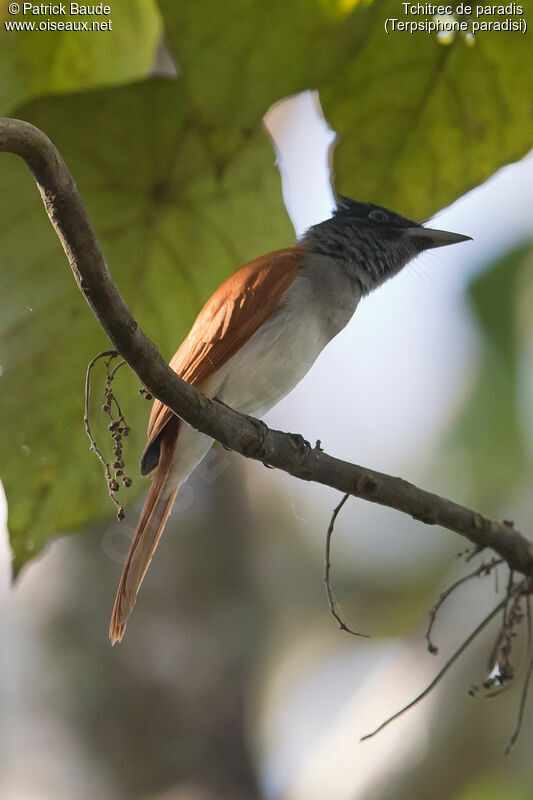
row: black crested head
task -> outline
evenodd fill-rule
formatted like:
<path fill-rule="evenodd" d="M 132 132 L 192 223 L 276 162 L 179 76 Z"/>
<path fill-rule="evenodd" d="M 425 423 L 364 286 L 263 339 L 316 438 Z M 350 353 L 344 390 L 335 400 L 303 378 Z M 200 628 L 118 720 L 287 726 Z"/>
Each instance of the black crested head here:
<path fill-rule="evenodd" d="M 397 273 L 415 256 L 427 249 L 465 241 L 471 237 L 425 228 L 420 224 L 395 212 L 369 202 L 359 202 L 338 194 L 336 201 L 336 208 L 331 218 L 310 228 L 301 239 L 302 246 L 317 254 L 326 256 L 338 262 L 360 287 L 362 294 L 366 294 Z"/>
<path fill-rule="evenodd" d="M 345 218 L 359 221 L 360 224 L 369 226 L 376 225 L 389 225 L 399 228 L 406 228 L 419 225 L 417 223 L 397 213 L 383 207 L 370 202 L 359 202 L 341 195 L 337 195 L 336 200 L 336 207 L 333 213 L 333 218 Z"/>

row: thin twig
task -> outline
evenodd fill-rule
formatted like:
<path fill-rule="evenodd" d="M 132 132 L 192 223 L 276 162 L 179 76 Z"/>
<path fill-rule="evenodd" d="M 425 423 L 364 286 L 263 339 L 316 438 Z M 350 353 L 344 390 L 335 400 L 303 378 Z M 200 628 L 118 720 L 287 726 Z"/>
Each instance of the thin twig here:
<path fill-rule="evenodd" d="M 111 371 L 109 370 L 110 362 L 106 362 L 107 378 L 107 383 L 110 387 L 115 376 L 119 369 L 127 364 L 127 362 L 123 360 Z M 114 393 L 111 393 L 109 399 L 114 403 L 115 407 L 121 421 L 125 422 L 123 414 L 120 406 L 116 397 Z M 113 418 L 111 412 L 109 410 L 108 415 L 112 421 Z"/>
<path fill-rule="evenodd" d="M 510 648 L 509 632 L 513 627 L 512 616 L 509 612 L 509 605 L 512 599 L 516 600 L 513 590 L 514 571 L 510 570 L 507 584 L 507 588 L 502 618 L 502 624 L 494 645 L 488 658 L 487 669 L 490 674 L 499 662 L 499 654 L 503 653 L 506 648 Z M 487 689 L 490 684 L 486 681 L 484 685 Z M 520 600 L 520 595 L 517 599 Z M 501 680 L 502 684 L 505 681 Z"/>
<path fill-rule="evenodd" d="M 530 653 L 529 662 L 523 688 L 517 717 L 517 721 L 513 732 L 505 749 L 504 754 L 508 756 L 519 735 L 522 726 L 525 707 L 531 676 L 533 672 L 533 653 Z"/>
<path fill-rule="evenodd" d="M 533 656 L 533 640 L 532 617 L 531 598 L 531 594 L 528 592 L 525 597 L 526 617 L 526 655 L 525 662 L 529 664 L 529 658 Z"/>
<path fill-rule="evenodd" d="M 89 414 L 90 382 L 90 375 L 93 368 L 97 361 L 106 357 L 116 357 L 120 354 L 115 350 L 108 350 L 100 353 L 89 362 L 86 372 L 85 387 L 84 398 L 85 396 L 84 413 L 84 423 L 86 432 L 91 444 L 90 448 L 92 452 L 95 452 L 102 464 L 106 467 L 106 462 L 98 448 L 90 427 Z"/>
<path fill-rule="evenodd" d="M 113 379 L 120 368 L 126 365 L 126 361 L 123 360 L 117 364 L 109 375 L 110 380 L 114 380 Z"/>
<path fill-rule="evenodd" d="M 499 612 L 504 606 L 507 601 L 505 597 L 484 619 L 467 638 L 455 652 L 426 688 L 410 702 L 383 722 L 372 732 L 361 737 L 361 742 L 374 736 L 396 719 L 415 706 L 431 692 L 438 684 L 445 674 L 458 658 L 470 645 L 488 624 Z"/>
<path fill-rule="evenodd" d="M 529 687 L 531 676 L 533 672 L 533 646 L 531 596 L 530 594 L 531 588 L 528 582 L 526 597 L 527 640 L 526 653 L 526 659 L 527 667 L 516 720 L 515 727 L 504 751 L 505 756 L 509 755 L 513 747 L 517 740 L 521 730 Z"/>
<path fill-rule="evenodd" d="M 465 560 L 467 563 L 469 562 L 483 551 L 485 547 L 481 545 L 477 546 L 466 551 L 465 552 Z"/>
<path fill-rule="evenodd" d="M 333 512 L 331 517 L 326 536 L 325 551 L 325 566 L 324 579 L 328 600 L 329 608 L 332 615 L 338 623 L 340 630 L 347 632 L 353 635 L 366 638 L 370 638 L 368 634 L 357 632 L 349 628 L 337 612 L 335 600 L 331 585 L 330 576 L 331 564 L 330 555 L 332 535 L 337 517 L 342 508 L 350 496 L 349 494 L 345 494 Z"/>
<path fill-rule="evenodd" d="M 433 654 L 438 654 L 438 648 L 433 642 L 431 638 L 431 634 L 438 612 L 446 599 L 462 585 L 468 581 L 483 574 L 488 575 L 493 568 L 499 564 L 503 563 L 503 559 L 493 559 L 491 562 L 482 564 L 471 572 L 452 583 L 439 597 L 437 602 L 430 611 L 430 616 L 428 626 L 425 635 L 428 651 Z"/>
<path fill-rule="evenodd" d="M 531 604 L 530 595 L 528 594 L 526 598 L 527 637 L 525 651 L 525 660 L 520 667 L 518 673 L 515 673 L 514 680 L 507 683 L 499 688 L 485 694 L 486 699 L 492 699 L 501 695 L 507 692 L 514 687 L 521 676 L 523 672 L 524 666 L 528 665 L 530 657 L 533 657 L 532 644 L 533 646 L 531 623 Z"/>

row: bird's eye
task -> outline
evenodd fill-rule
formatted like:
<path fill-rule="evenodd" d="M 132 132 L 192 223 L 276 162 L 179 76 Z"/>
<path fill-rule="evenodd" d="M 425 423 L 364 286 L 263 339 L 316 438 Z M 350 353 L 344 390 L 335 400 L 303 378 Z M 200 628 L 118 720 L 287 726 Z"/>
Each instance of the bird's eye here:
<path fill-rule="evenodd" d="M 385 211 L 380 209 L 376 209 L 369 212 L 368 217 L 373 220 L 379 222 L 384 223 L 388 222 L 388 216 Z"/>

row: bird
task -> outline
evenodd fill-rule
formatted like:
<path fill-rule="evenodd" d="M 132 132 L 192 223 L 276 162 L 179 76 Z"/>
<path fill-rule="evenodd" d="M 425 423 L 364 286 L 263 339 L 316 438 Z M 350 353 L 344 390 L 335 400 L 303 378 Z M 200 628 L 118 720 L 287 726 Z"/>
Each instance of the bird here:
<path fill-rule="evenodd" d="M 429 249 L 471 240 L 469 236 L 430 228 L 370 202 L 360 202 L 338 194 L 331 217 L 310 227 L 292 246 L 263 255 L 246 264 L 225 280 L 205 303 L 189 333 L 170 361 L 171 368 L 181 377 L 209 396 L 244 414 L 261 418 L 299 383 L 325 347 L 348 323 L 362 298 L 402 270 L 414 257 Z M 146 444 L 141 459 L 141 475 L 155 473 L 127 554 L 115 599 L 109 630 L 112 645 L 121 640 L 142 583 L 179 489 L 212 446 L 215 440 L 189 426 L 156 398 L 150 414 Z"/>

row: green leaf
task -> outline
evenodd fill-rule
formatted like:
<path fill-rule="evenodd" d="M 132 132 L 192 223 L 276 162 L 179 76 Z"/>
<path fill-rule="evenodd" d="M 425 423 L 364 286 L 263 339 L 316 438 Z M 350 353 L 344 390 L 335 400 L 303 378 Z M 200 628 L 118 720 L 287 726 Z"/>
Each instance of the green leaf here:
<path fill-rule="evenodd" d="M 374 0 L 373 4 L 294 0 L 236 0 L 230 4 L 217 0 L 203 2 L 159 0 L 169 41 L 187 84 L 187 91 L 221 159 L 256 125 L 274 101 L 308 88 L 318 88 L 326 119 L 341 138 L 334 157 L 338 189 L 344 194 L 381 203 L 415 218 L 427 217 L 491 175 L 498 167 L 525 154 L 532 147 L 531 104 L 533 77 L 530 41 L 520 33 L 478 33 L 472 47 L 461 34 L 445 47 L 434 34 L 384 33 L 384 22 L 389 17 L 402 18 L 402 6 L 395 0 Z M 524 6 L 524 13 L 531 25 L 531 8 Z"/>
<path fill-rule="evenodd" d="M 469 295 L 473 311 L 484 337 L 484 345 L 478 371 L 467 399 L 447 445 L 454 471 L 459 470 L 464 476 L 464 483 L 470 497 L 483 506 L 497 509 L 498 505 L 514 485 L 525 477 L 530 463 L 525 433 L 519 413 L 520 363 L 522 338 L 519 334 L 521 320 L 526 319 L 530 327 L 533 311 L 533 248 L 529 245 L 523 245 L 490 267 L 474 280 L 469 289 Z"/>
<path fill-rule="evenodd" d="M 90 28 L 93 23 L 111 22 L 111 30 L 6 31 L 2 23 L 0 37 L 0 114 L 9 114 L 16 105 L 45 94 L 62 93 L 122 83 L 146 76 L 153 65 L 161 30 L 161 20 L 154 0 L 130 0 L 112 4 L 109 15 L 80 16 L 68 13 L 59 16 L 23 14 L 11 15 L 5 10 L 0 14 L 6 22 L 21 21 L 33 23 L 37 26 L 49 20 L 52 24 L 86 22 Z"/>
<path fill-rule="evenodd" d="M 435 35 L 398 33 L 383 37 L 383 18 L 399 16 L 397 0 L 391 0 L 365 12 L 376 16 L 368 38 L 334 85 L 322 92 L 322 101 L 329 124 L 341 134 L 341 140 L 335 160 L 339 188 L 344 194 L 355 186 L 359 196 L 373 198 L 418 220 L 430 216 L 488 178 L 501 166 L 526 154 L 533 145 L 531 98 L 533 94 L 533 63 L 529 38 L 521 34 L 495 32 L 476 35 L 473 47 L 459 34 L 449 46 L 441 45 Z M 525 5 L 524 12 L 533 24 L 531 6 Z"/>
<path fill-rule="evenodd" d="M 282 205 L 278 175 L 268 139 L 260 128 L 233 162 L 229 160 L 223 173 L 215 168 L 201 131 L 186 111 L 182 86 L 174 80 L 154 80 L 135 86 L 68 97 L 47 98 L 18 111 L 19 115 L 45 130 L 62 152 L 87 206 L 115 280 L 140 323 L 169 359 L 186 333 L 204 301 L 227 275 L 256 255 L 287 243 L 293 236 Z M 9 506 L 9 527 L 16 571 L 55 533 L 73 529 L 113 514 L 101 468 L 90 451 L 83 425 L 83 388 L 86 363 L 109 344 L 78 290 L 27 167 L 15 157 L 2 155 L 2 191 L 0 202 L 0 363 L 2 368 L 0 402 L 0 463 Z M 138 382 L 123 369 L 116 380 L 116 392 L 132 432 L 126 443 L 126 472 L 135 478 L 150 405 L 137 394 Z M 109 441 L 95 387 L 92 417 L 99 443 Z M 137 480 L 127 499 L 148 485 Z M 100 397 L 103 385 L 100 369 Z"/>

